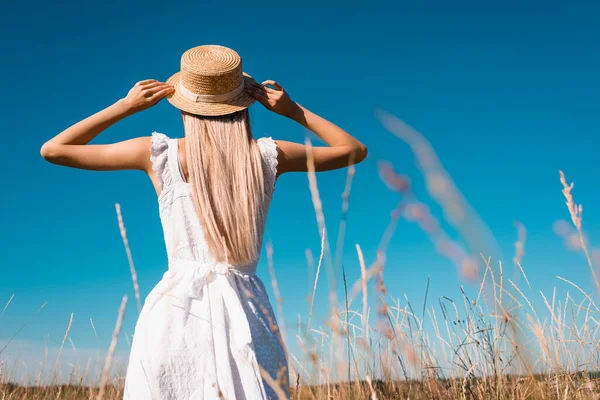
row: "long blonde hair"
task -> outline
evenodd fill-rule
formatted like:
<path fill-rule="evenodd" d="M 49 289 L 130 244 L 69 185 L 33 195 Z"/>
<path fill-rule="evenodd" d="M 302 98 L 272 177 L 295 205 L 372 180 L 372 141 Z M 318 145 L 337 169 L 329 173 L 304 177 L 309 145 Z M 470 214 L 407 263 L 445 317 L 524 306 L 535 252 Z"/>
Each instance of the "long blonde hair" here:
<path fill-rule="evenodd" d="M 189 176 L 194 204 L 202 225 L 209 248 L 216 260 L 234 265 L 247 265 L 253 263 L 258 259 L 261 241 L 258 223 L 261 217 L 264 192 L 264 183 L 260 151 L 251 131 L 248 109 L 231 114 L 217 117 L 205 117 L 182 112 L 186 143 L 185 149 Z"/>

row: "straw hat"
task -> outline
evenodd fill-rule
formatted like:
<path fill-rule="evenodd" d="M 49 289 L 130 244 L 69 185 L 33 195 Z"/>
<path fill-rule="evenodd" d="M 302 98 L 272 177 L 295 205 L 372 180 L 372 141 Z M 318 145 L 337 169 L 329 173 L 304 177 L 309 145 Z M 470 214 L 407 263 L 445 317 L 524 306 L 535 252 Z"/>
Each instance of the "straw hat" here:
<path fill-rule="evenodd" d="M 182 110 L 193 114 L 205 116 L 217 116 L 230 114 L 247 108 L 256 101 L 244 89 L 245 85 L 253 81 L 251 77 L 242 71 L 241 57 L 232 49 L 216 45 L 204 45 L 187 50 L 181 57 L 181 70 L 169 78 L 167 82 L 175 88 L 175 92 L 167 97 L 168 101 L 174 106 Z"/>

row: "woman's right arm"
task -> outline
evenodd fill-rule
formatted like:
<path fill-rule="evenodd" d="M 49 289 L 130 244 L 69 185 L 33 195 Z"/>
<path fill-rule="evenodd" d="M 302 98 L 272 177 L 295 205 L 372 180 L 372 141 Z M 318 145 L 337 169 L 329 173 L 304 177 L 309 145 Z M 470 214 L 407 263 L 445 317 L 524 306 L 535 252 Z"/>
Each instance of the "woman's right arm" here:
<path fill-rule="evenodd" d="M 260 85 L 256 84 L 250 85 L 249 93 L 268 109 L 274 112 L 287 117 L 297 122 L 313 132 L 329 145 L 329 147 L 313 147 L 312 152 L 316 171 L 324 171 L 342 168 L 361 162 L 367 157 L 367 147 L 351 135 L 336 125 L 312 112 L 291 100 L 287 93 L 277 82 L 269 80 Z M 276 141 L 279 153 L 278 160 L 278 175 L 287 172 L 307 171 L 307 149 L 305 145 L 286 141 Z"/>

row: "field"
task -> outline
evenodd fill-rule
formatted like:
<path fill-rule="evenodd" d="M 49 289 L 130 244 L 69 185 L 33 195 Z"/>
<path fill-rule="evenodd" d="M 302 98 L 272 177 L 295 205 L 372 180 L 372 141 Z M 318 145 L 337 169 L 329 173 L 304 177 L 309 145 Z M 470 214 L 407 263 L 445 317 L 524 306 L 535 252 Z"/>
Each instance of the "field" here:
<path fill-rule="evenodd" d="M 315 289 L 328 270 L 340 267 L 342 271 L 343 299 L 334 292 L 330 293 L 331 315 L 325 326 L 311 327 L 313 304 L 298 334 L 286 333 L 287 340 L 297 340 L 303 352 L 290 355 L 291 397 L 296 399 L 600 399 L 600 342 L 599 331 L 600 309 L 595 302 L 596 293 L 588 293 L 566 278 L 556 277 L 571 288 L 565 298 L 539 292 L 527 277 L 526 268 L 520 264 L 525 251 L 526 232 L 524 225 L 516 224 L 514 257 L 506 262 L 494 259 L 480 247 L 477 258 L 466 252 L 443 231 L 442 225 L 414 195 L 406 178 L 396 172 L 390 164 L 379 163 L 380 176 L 390 189 L 398 193 L 400 201 L 381 240 L 379 255 L 370 265 L 366 262 L 359 244 L 354 247 L 361 267 L 361 280 L 347 283 L 343 265 L 339 265 L 339 254 L 332 254 L 325 227 L 315 173 L 309 173 L 309 183 L 322 240 L 321 253 L 315 260 Z M 402 218 L 418 224 L 431 240 L 439 252 L 453 262 L 469 289 L 461 290 L 461 299 L 443 298 L 428 301 L 428 283 L 423 304 L 414 304 L 387 291 L 383 273 L 386 263 L 385 255 L 390 237 Z M 478 221 L 464 208 L 460 194 L 424 138 L 392 116 L 382 112 L 377 115 L 388 130 L 411 147 L 429 185 L 428 190 L 468 245 L 475 243 L 471 231 L 463 228 L 478 226 Z M 72 373 L 68 384 L 31 387 L 11 381 L 12 366 L 3 364 L 0 346 L 0 399 L 122 399 L 122 377 L 111 374 L 112 354 L 117 341 L 127 298 L 123 298 L 111 345 L 99 381 L 88 385 L 82 372 Z M 557 224 L 556 229 L 570 249 L 583 255 L 582 260 L 588 264 L 591 281 L 600 289 L 595 270 L 595 253 L 588 242 L 582 227 L 581 210 L 573 198 L 572 186 L 562 173 L 559 177 L 571 221 Z M 124 223 L 117 206 L 118 219 L 135 283 L 135 268 L 129 251 Z M 349 167 L 342 214 L 347 212 L 354 169 Z M 279 313 L 283 303 L 274 278 L 275 307 Z M 345 228 L 342 216 L 336 249 L 340 247 Z M 280 393 L 277 379 L 269 383 Z M 544 306 L 536 310 L 534 296 Z M 63 346 L 68 338 L 70 324 L 63 339 Z M 367 290 L 370 283 L 375 290 Z"/>

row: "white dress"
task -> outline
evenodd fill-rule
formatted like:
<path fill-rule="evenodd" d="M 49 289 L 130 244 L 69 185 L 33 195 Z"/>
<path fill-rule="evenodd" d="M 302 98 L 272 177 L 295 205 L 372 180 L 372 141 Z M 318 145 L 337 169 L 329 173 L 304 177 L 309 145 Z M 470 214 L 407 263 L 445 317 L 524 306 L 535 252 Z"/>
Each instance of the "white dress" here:
<path fill-rule="evenodd" d="M 271 305 L 263 283 L 255 273 L 256 264 L 240 269 L 215 261 L 209 250 L 193 204 L 189 185 L 182 176 L 177 151 L 178 141 L 159 133 L 152 134 L 151 160 L 162 189 L 159 199 L 159 209 L 169 261 L 168 270 L 147 297 L 135 328 L 125 383 L 124 400 L 185 400 L 216 399 L 239 400 L 277 399 L 276 391 L 264 380 L 263 375 L 268 373 L 289 398 L 289 380 L 286 354 Z M 258 142 L 263 162 L 265 196 L 259 234 L 263 235 L 266 216 L 275 185 L 277 162 L 276 142 L 269 138 L 261 138 Z"/>

